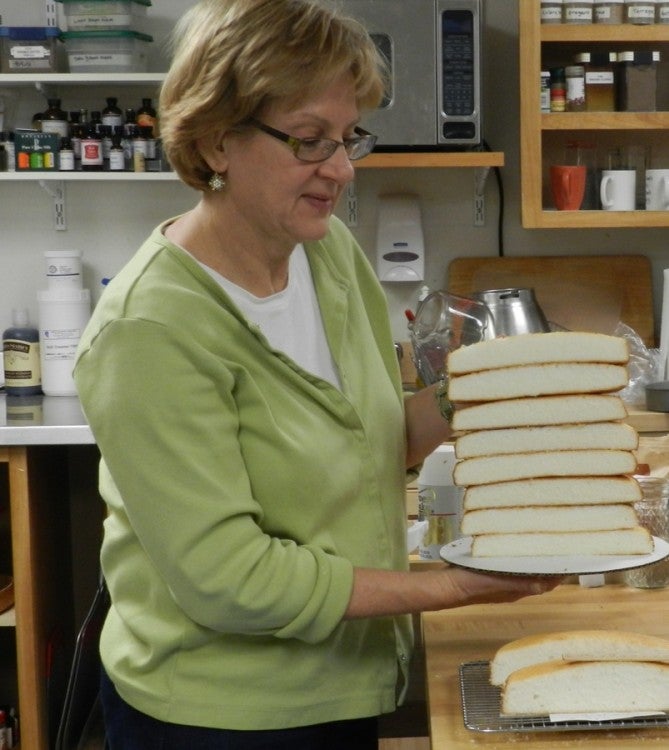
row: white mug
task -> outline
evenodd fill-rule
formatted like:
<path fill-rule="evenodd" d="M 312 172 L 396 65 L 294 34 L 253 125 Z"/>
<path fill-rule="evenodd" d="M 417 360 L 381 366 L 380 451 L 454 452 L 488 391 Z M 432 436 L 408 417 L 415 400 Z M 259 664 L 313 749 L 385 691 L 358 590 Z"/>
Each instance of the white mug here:
<path fill-rule="evenodd" d="M 636 206 L 636 170 L 629 170 L 603 170 L 600 186 L 600 199 L 604 210 L 620 211 L 635 210 Z"/>
<path fill-rule="evenodd" d="M 647 169 L 645 175 L 645 202 L 646 210 L 655 210 L 660 211 L 665 210 L 669 210 L 669 169 Z"/>

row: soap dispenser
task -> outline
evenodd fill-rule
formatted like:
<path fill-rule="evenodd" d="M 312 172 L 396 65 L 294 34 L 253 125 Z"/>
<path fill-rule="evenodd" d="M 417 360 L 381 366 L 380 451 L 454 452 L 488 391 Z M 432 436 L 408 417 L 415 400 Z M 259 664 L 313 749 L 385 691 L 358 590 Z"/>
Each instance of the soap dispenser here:
<path fill-rule="evenodd" d="M 421 282 L 424 277 L 424 242 L 419 201 L 417 195 L 405 194 L 380 196 L 377 230 L 377 273 L 381 282 Z"/>

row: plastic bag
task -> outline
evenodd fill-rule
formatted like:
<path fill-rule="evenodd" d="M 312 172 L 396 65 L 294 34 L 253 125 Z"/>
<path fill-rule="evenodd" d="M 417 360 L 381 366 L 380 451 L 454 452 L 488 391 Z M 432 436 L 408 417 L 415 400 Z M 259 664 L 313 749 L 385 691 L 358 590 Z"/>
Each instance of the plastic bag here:
<path fill-rule="evenodd" d="M 624 388 L 618 394 L 628 406 L 645 409 L 646 405 L 645 387 L 650 383 L 659 381 L 664 379 L 663 365 L 661 361 L 659 349 L 647 347 L 635 331 L 624 323 L 619 322 L 615 329 L 614 334 L 627 340 L 630 353 L 630 357 L 628 365 L 629 379 L 628 385 Z"/>

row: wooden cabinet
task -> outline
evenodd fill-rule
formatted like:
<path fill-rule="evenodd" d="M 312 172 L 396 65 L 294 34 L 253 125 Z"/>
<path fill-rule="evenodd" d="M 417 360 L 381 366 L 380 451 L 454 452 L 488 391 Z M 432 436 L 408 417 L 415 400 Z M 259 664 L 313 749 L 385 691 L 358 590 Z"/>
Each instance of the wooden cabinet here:
<path fill-rule="evenodd" d="M 49 725 L 48 685 L 58 668 L 53 657 L 58 648 L 58 662 L 67 663 L 71 653 L 66 644 L 71 643 L 73 630 L 69 553 L 69 514 L 65 489 L 67 485 L 66 461 L 63 447 L 12 447 L 0 447 L 0 461 L 9 496 L 12 558 L 11 562 L 15 593 L 15 609 L 3 615 L 2 642 L 10 641 L 12 629 L 15 637 L 15 670 L 4 660 L 11 657 L 3 651 L 3 668 L 15 673 L 16 685 L 11 678 L 0 682 L 0 703 L 17 703 L 21 728 L 21 747 L 25 750 L 41 750 L 49 747 L 49 734 L 54 728 Z"/>
<path fill-rule="evenodd" d="M 669 112 L 586 112 L 540 113 L 540 75 L 542 70 L 569 64 L 576 53 L 591 51 L 620 51 L 632 49 L 660 50 L 663 60 L 669 61 L 669 25 L 540 24 L 540 0 L 519 0 L 520 84 L 520 108 L 522 223 L 525 228 L 642 227 L 669 227 L 669 211 L 557 211 L 553 209 L 548 190 L 548 165 L 562 163 L 568 140 L 580 139 L 595 143 L 600 154 L 607 149 L 632 144 L 652 145 L 653 157 L 669 156 Z"/>

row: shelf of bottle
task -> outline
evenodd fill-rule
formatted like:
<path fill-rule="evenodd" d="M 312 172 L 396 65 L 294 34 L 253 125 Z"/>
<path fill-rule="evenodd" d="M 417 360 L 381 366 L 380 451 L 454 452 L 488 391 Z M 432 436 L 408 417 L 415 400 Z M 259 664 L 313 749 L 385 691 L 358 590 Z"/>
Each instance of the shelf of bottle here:
<path fill-rule="evenodd" d="M 165 77 L 165 73 L 36 73 L 24 74 L 15 73 L 11 74 L 0 74 L 0 86 L 10 85 L 23 86 L 30 84 L 59 85 L 85 84 L 90 85 L 112 84 L 129 85 L 161 84 Z"/>
<path fill-rule="evenodd" d="M 121 172 L 99 171 L 41 171 L 35 170 L 22 172 L 0 172 L 0 181 L 25 181 L 29 182 L 42 181 L 102 181 L 106 182 L 123 181 L 177 181 L 178 177 L 175 172 L 133 172 L 125 171 Z"/>
<path fill-rule="evenodd" d="M 669 129 L 669 112 L 663 111 L 661 112 L 582 112 L 560 113 L 546 113 L 541 115 L 541 130 L 662 130 Z"/>

